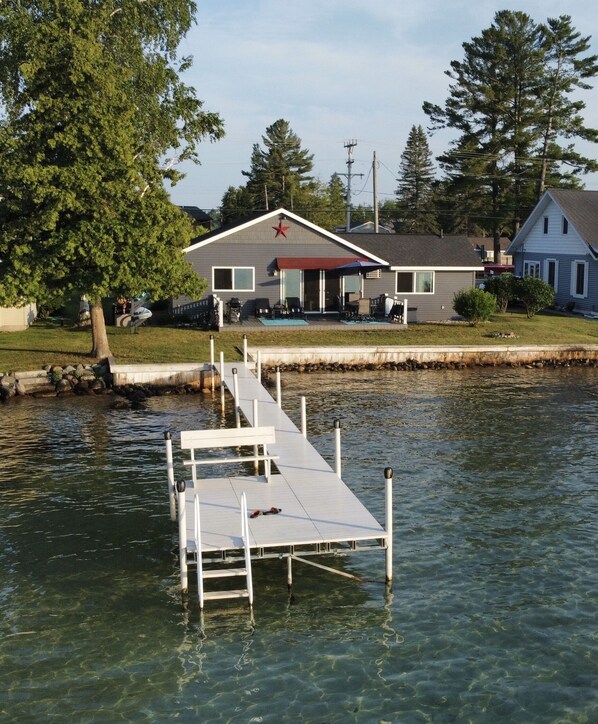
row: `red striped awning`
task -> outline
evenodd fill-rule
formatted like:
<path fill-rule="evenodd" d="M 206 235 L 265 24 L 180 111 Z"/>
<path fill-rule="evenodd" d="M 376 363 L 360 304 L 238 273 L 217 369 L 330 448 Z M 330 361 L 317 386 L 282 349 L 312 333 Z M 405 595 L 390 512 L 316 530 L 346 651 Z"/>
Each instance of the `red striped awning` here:
<path fill-rule="evenodd" d="M 343 265 L 358 261 L 365 261 L 365 259 L 358 257 L 277 257 L 276 261 L 278 270 L 287 269 L 316 270 L 333 270 Z"/>

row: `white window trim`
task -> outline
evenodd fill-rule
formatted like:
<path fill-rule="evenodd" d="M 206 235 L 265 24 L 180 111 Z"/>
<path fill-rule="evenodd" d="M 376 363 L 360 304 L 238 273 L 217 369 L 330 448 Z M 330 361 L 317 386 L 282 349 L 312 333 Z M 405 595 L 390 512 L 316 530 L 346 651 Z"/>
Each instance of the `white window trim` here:
<path fill-rule="evenodd" d="M 564 235 L 568 235 L 568 231 L 569 225 L 568 219 L 564 216 L 562 218 L 562 234 Z"/>
<path fill-rule="evenodd" d="M 542 266 L 540 261 L 536 260 L 525 260 L 523 264 L 523 276 L 532 276 L 538 279 L 541 275 Z M 534 265 L 537 269 L 537 274 L 529 274 L 529 266 Z M 526 267 L 528 271 L 526 273 Z"/>
<path fill-rule="evenodd" d="M 550 262 L 554 262 L 555 267 L 555 271 L 554 286 L 555 293 L 558 292 L 558 283 L 559 265 L 559 261 L 554 258 L 548 258 L 544 260 L 544 274 L 543 278 L 548 284 L 548 276 L 549 278 L 548 270 Z"/>
<path fill-rule="evenodd" d="M 417 295 L 434 295 L 436 290 L 435 271 L 427 269 L 400 269 L 395 272 L 395 294 L 398 295 L 404 294 Z M 419 292 L 415 291 L 405 292 L 397 290 L 398 273 L 410 273 L 414 275 L 422 272 L 431 273 L 432 275 L 432 292 Z M 415 282 L 415 277 L 412 275 L 413 282 Z M 412 288 L 415 287 L 415 283 L 413 283 Z"/>
<path fill-rule="evenodd" d="M 589 265 L 587 261 L 583 260 L 573 260 L 571 263 L 571 280 L 570 293 L 573 298 L 584 299 L 588 297 L 588 287 Z M 581 295 L 576 292 L 577 280 L 577 269 L 579 265 L 584 265 L 584 287 L 583 292 Z"/>
<path fill-rule="evenodd" d="M 212 267 L 212 290 L 215 292 L 255 292 L 255 267 L 231 266 L 220 265 Z M 251 288 L 236 289 L 234 286 L 234 277 L 235 279 L 234 270 L 238 269 L 246 269 L 251 270 L 252 276 L 252 283 Z M 229 289 L 223 289 L 215 287 L 215 271 L 227 269 L 233 270 L 232 271 L 233 288 Z"/>

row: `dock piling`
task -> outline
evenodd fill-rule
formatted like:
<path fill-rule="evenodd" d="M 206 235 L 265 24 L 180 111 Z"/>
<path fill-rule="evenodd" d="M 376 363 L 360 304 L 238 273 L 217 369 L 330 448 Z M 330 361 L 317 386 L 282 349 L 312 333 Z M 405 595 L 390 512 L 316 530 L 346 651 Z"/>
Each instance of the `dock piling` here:
<path fill-rule="evenodd" d="M 214 354 L 215 356 L 214 343 L 214 335 L 210 335 L 209 339 L 210 341 L 210 358 L 211 380 L 211 389 L 213 394 L 215 388 L 215 359 Z"/>
<path fill-rule="evenodd" d="M 280 409 L 282 402 L 281 395 L 281 378 L 280 367 L 276 367 L 276 388 L 277 405 Z"/>
<path fill-rule="evenodd" d="M 335 471 L 338 477 L 341 478 L 341 447 L 340 426 L 340 422 L 339 418 L 334 420 L 335 438 Z"/>
<path fill-rule="evenodd" d="M 225 409 L 225 396 L 224 373 L 224 354 L 221 350 L 219 358 L 220 360 L 220 377 L 221 383 L 220 381 L 221 399 L 221 408 L 223 412 Z"/>
<path fill-rule="evenodd" d="M 172 448 L 172 437 L 170 431 L 166 431 L 164 434 L 166 448 L 167 470 L 168 489 L 170 509 L 170 518 L 172 522 L 176 521 L 176 508 L 175 491 L 174 466 Z"/>
<path fill-rule="evenodd" d="M 235 424 L 238 429 L 241 425 L 240 421 L 239 406 L 238 404 L 239 396 L 238 372 L 237 368 L 232 368 L 233 382 L 233 393 L 235 404 Z"/>
<path fill-rule="evenodd" d="M 392 582 L 393 546 L 393 520 L 392 499 L 393 477 L 393 469 L 389 467 L 384 469 L 385 485 L 385 505 L 387 542 L 385 554 L 386 570 L 386 581 L 388 585 Z"/>
<path fill-rule="evenodd" d="M 307 431 L 306 410 L 306 397 L 301 395 L 301 428 L 303 437 L 307 439 Z"/>
<path fill-rule="evenodd" d="M 185 595 L 188 591 L 188 569 L 186 543 L 187 538 L 186 523 L 186 516 L 185 493 L 186 485 L 185 481 L 177 481 L 176 485 L 178 504 L 179 555 L 181 591 Z"/>

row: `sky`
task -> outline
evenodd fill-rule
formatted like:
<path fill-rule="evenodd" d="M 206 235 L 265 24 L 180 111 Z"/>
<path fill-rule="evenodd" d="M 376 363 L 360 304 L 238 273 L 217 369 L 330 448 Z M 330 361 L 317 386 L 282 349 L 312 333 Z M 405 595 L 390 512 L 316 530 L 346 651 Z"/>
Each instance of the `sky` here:
<path fill-rule="evenodd" d="M 425 100 L 442 106 L 448 95 L 449 78 L 445 74 L 452 60 L 463 60 L 463 45 L 491 25 L 497 10 L 524 11 L 537 23 L 564 14 L 571 15 L 573 27 L 591 39 L 591 52 L 598 55 L 598 15 L 594 0 L 520 0 L 516 2 L 487 0 L 255 0 L 197 0 L 197 22 L 179 48 L 181 55 L 193 55 L 193 66 L 183 77 L 204 103 L 204 109 L 222 116 L 226 136 L 216 143 L 202 142 L 199 152 L 201 165 L 184 163 L 177 167 L 188 175 L 170 191 L 173 203 L 208 209 L 218 208 L 228 187 L 244 185 L 254 143 L 263 147 L 262 136 L 277 119 L 285 119 L 301 140 L 301 146 L 314 155 L 313 175 L 327 184 L 333 173 L 347 174 L 347 141 L 357 141 L 353 151 L 352 204 L 373 205 L 372 165 L 376 153 L 379 203 L 394 198 L 401 158 L 412 126 L 428 127 L 428 119 L 421 109 Z M 579 94 L 586 105 L 584 116 L 587 126 L 598 127 L 598 77 L 594 89 Z M 434 157 L 445 151 L 455 134 L 446 129 L 431 136 L 428 142 Z M 598 145 L 576 143 L 577 150 L 592 158 L 598 158 Z M 582 177 L 586 188 L 598 191 L 598 173 Z"/>

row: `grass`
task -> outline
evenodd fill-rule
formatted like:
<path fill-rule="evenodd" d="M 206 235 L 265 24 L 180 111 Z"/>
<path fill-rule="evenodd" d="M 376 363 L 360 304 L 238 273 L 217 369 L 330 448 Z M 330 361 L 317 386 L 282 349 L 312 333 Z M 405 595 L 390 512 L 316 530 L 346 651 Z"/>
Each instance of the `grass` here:
<path fill-rule="evenodd" d="M 491 321 L 472 327 L 464 323 L 448 324 L 415 324 L 408 327 L 375 328 L 371 330 L 290 328 L 267 329 L 241 328 L 234 332 L 214 333 L 216 356 L 222 351 L 227 360 L 242 359 L 243 334 L 247 334 L 249 346 L 309 347 L 314 346 L 417 346 L 598 344 L 598 320 L 549 313 L 539 314 L 530 319 L 518 311 L 494 315 Z M 0 332 L 0 373 L 10 370 L 20 371 L 38 369 L 47 364 L 63 364 L 90 363 L 91 335 L 89 328 L 62 327 L 50 322 L 38 322 L 24 332 Z M 108 327 L 108 340 L 117 363 L 155 363 L 209 361 L 209 332 L 169 327 L 140 327 L 135 335 L 125 328 Z M 492 333 L 513 333 L 517 339 L 492 338 Z"/>

